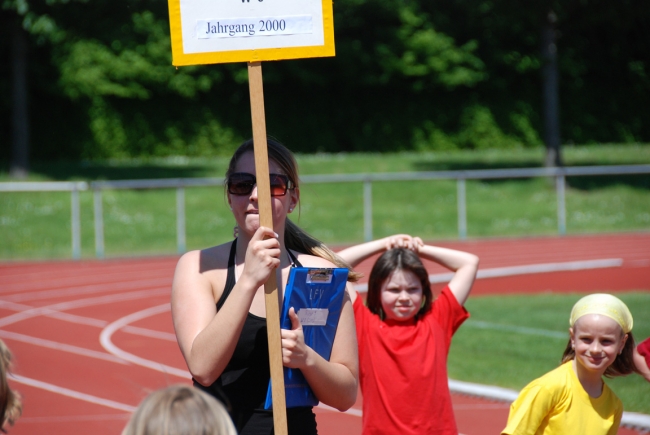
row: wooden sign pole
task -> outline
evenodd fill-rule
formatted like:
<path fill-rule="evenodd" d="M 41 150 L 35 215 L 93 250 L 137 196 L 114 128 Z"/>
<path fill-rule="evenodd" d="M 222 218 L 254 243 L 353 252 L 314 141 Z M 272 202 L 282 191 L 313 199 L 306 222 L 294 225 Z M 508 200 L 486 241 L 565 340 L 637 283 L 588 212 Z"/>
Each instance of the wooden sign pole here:
<path fill-rule="evenodd" d="M 273 229 L 273 224 L 271 198 L 264 105 L 262 70 L 260 62 L 248 63 L 249 84 L 255 160 L 260 225 Z M 273 406 L 274 427 L 276 435 L 287 435 L 287 426 L 286 405 L 281 347 L 279 304 L 280 299 L 278 290 L 276 273 L 272 273 L 265 285 L 266 318 Z"/>

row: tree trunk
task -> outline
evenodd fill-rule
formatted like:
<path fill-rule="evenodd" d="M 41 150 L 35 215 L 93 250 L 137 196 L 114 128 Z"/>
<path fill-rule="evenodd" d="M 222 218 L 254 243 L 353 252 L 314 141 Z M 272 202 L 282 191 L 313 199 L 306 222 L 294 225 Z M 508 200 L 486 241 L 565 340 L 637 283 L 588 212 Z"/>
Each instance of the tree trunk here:
<path fill-rule="evenodd" d="M 15 178 L 24 178 L 27 176 L 29 167 L 29 126 L 28 103 L 27 76 L 27 66 L 28 50 L 27 37 L 25 32 L 21 25 L 21 20 L 17 17 L 14 21 L 12 32 L 12 70 L 13 92 L 12 97 L 13 101 L 12 114 L 12 158 L 11 162 L 10 175 Z"/>
<path fill-rule="evenodd" d="M 543 100 L 544 138 L 546 150 L 545 166 L 550 167 L 562 166 L 560 144 L 559 111 L 559 95 L 558 82 L 559 76 L 557 64 L 557 56 L 556 33 L 555 25 L 557 18 L 553 11 L 549 11 L 542 33 L 542 56 L 544 61 L 544 65 L 542 70 L 543 90 Z"/>

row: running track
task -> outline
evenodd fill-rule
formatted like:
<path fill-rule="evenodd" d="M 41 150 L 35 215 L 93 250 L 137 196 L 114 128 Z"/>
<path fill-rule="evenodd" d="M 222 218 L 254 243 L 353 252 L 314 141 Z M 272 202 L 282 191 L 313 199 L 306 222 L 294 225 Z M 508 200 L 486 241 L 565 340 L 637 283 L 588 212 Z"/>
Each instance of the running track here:
<path fill-rule="evenodd" d="M 24 396 L 24 414 L 10 434 L 81 434 L 116 435 L 120 433 L 133 409 L 152 390 L 174 383 L 189 383 L 189 377 L 174 337 L 168 305 L 170 286 L 177 257 L 161 257 L 97 261 L 8 263 L 0 264 L 0 336 L 15 353 L 15 375 L 10 384 Z M 473 296 L 513 293 L 578 291 L 582 292 L 640 290 L 650 290 L 650 233 L 449 242 L 439 244 L 472 252 L 480 256 L 482 277 L 474 285 Z M 460 432 L 466 435 L 498 434 L 505 424 L 509 404 L 454 393 L 453 401 Z M 345 414 L 317 408 L 320 435 L 359 435 L 361 425 L 361 396 L 356 405 Z M 429 269 L 434 279 L 443 280 L 445 271 L 432 263 Z M 373 259 L 368 259 L 359 269 L 367 274 Z M 642 433 L 623 427 L 618 434 L 627 435 Z"/>

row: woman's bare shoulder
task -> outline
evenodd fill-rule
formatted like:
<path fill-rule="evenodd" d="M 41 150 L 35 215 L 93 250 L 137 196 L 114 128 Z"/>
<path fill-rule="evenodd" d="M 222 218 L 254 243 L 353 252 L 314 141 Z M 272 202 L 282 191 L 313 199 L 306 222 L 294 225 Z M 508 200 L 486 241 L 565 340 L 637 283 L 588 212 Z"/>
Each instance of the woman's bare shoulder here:
<path fill-rule="evenodd" d="M 177 271 L 180 270 L 203 274 L 226 269 L 232 242 L 229 242 L 224 244 L 204 249 L 188 251 L 180 257 L 177 267 Z"/>
<path fill-rule="evenodd" d="M 182 255 L 178 262 L 176 269 L 174 278 L 173 291 L 181 298 L 185 295 L 190 295 L 204 292 L 211 293 L 211 297 L 216 301 L 220 298 L 227 278 L 227 270 L 229 253 L 232 243 L 225 244 L 204 249 L 190 251 Z"/>

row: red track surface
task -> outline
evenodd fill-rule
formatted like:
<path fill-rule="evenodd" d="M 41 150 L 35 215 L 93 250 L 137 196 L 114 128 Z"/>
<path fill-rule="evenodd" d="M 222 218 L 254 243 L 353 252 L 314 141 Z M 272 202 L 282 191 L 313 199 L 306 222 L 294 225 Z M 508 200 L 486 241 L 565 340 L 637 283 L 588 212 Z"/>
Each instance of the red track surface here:
<path fill-rule="evenodd" d="M 150 391 L 170 384 L 190 381 L 175 340 L 168 307 L 170 286 L 177 257 L 70 262 L 7 263 L 0 265 L 0 336 L 14 352 L 17 379 L 11 383 L 24 397 L 24 413 L 11 434 L 81 434 L 116 435 L 120 433 L 133 409 Z M 481 270 L 534 264 L 607 259 L 623 259 L 619 267 L 481 279 L 476 282 L 472 296 L 500 293 L 560 292 L 567 291 L 589 292 L 600 291 L 650 290 L 650 233 L 634 234 L 456 242 L 445 242 L 440 244 L 476 253 L 481 257 Z M 498 434 L 505 424 L 509 404 L 454 394 L 453 402 L 460 433 L 467 435 Z M 320 435 L 359 435 L 361 425 L 361 397 L 347 415 L 317 408 Z M 360 270 L 367 273 L 373 259 L 361 265 Z M 430 265 L 431 274 L 445 272 L 436 265 Z M 624 428 L 618 434 L 625 435 L 640 433 Z"/>

